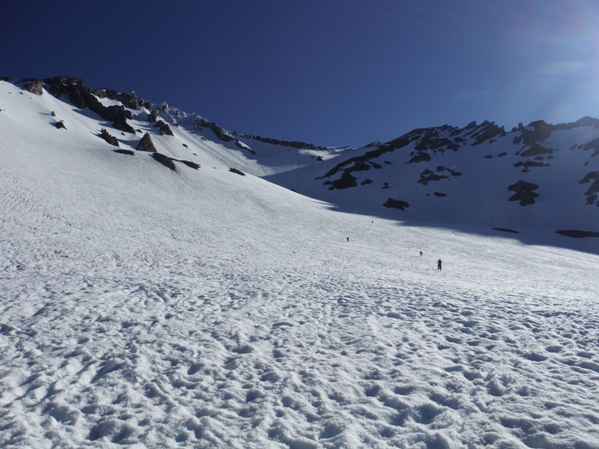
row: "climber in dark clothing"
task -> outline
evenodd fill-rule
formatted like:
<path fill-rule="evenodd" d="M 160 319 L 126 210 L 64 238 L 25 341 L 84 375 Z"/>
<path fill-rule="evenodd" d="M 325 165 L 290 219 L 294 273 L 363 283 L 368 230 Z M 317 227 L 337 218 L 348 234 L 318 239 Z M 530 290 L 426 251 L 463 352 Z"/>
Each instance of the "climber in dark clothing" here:
<path fill-rule="evenodd" d="M 438 269 L 438 270 L 442 270 L 442 262 L 440 258 L 437 263 Z"/>

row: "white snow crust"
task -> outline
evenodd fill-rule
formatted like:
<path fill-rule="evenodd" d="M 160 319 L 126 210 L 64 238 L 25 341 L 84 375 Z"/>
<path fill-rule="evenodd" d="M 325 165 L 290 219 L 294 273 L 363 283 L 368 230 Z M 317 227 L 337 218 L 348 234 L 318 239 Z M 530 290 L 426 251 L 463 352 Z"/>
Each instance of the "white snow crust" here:
<path fill-rule="evenodd" d="M 252 175 L 240 176 L 227 169 L 257 167 L 229 149 L 184 128 L 174 128 L 175 136 L 162 136 L 140 117 L 131 121 L 133 128 L 150 132 L 159 152 L 201 164 L 199 171 L 178 163 L 176 173 L 154 161 L 147 153 L 118 154 L 97 135 L 103 126 L 120 139 L 122 149 L 133 150 L 142 133 L 123 135 L 97 116 L 46 94 L 39 97 L 0 81 L 0 447 L 67 448 L 96 447 L 316 449 L 321 448 L 599 448 L 599 292 L 597 251 L 576 240 L 570 249 L 550 245 L 558 236 L 528 231 L 533 245 L 476 228 L 451 229 L 338 212 L 329 204 L 304 197 Z M 64 120 L 68 129 L 55 129 L 57 120 Z"/>

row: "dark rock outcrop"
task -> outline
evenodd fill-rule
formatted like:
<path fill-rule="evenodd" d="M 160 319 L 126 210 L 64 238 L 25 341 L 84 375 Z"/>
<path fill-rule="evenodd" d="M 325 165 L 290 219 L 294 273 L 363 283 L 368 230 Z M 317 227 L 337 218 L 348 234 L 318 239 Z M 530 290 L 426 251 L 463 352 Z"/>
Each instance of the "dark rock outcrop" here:
<path fill-rule="evenodd" d="M 516 192 L 507 201 L 519 201 L 521 206 L 523 206 L 535 204 L 534 198 L 539 197 L 539 194 L 533 192 L 533 190 L 537 190 L 539 187 L 538 185 L 530 183 L 521 180 L 509 186 L 508 190 Z"/>
<path fill-rule="evenodd" d="M 595 156 L 599 155 L 599 138 L 597 138 L 593 140 L 584 145 L 583 150 L 587 151 L 592 149 L 594 151 L 591 157 L 595 157 Z"/>
<path fill-rule="evenodd" d="M 115 153 L 129 155 L 133 155 L 135 154 L 134 151 L 130 150 L 123 149 L 119 149 L 117 150 L 113 150 Z"/>
<path fill-rule="evenodd" d="M 245 176 L 245 173 L 235 168 L 230 168 L 229 171 L 233 173 L 235 173 L 242 176 Z"/>
<path fill-rule="evenodd" d="M 545 163 L 534 161 L 529 160 L 525 161 L 520 161 L 515 164 L 514 165 L 515 168 L 524 167 L 522 171 L 523 172 L 529 172 L 530 167 L 546 167 L 550 165 L 548 164 L 543 164 Z"/>
<path fill-rule="evenodd" d="M 235 139 L 235 141 L 234 142 L 237 147 L 243 150 L 250 152 L 250 153 L 255 155 L 257 153 L 254 151 L 248 146 L 244 143 L 239 140 L 240 139 Z"/>
<path fill-rule="evenodd" d="M 201 167 L 200 164 L 196 163 L 192 161 L 184 160 L 177 160 L 175 161 L 180 162 L 193 169 L 197 170 Z"/>
<path fill-rule="evenodd" d="M 32 79 L 25 82 L 24 89 L 27 91 L 36 95 L 42 95 L 43 93 L 43 82 L 40 80 L 34 79 Z"/>
<path fill-rule="evenodd" d="M 471 137 L 475 139 L 471 146 L 479 145 L 487 141 L 492 141 L 498 137 L 507 135 L 506 134 L 504 127 L 500 127 L 493 122 L 485 121 L 477 127 L 475 131 L 470 134 Z"/>
<path fill-rule="evenodd" d="M 161 120 L 160 120 L 155 123 L 154 127 L 158 127 L 160 131 L 160 135 L 164 135 L 164 134 L 172 136 L 174 136 L 174 135 L 171 129 L 168 124 Z"/>
<path fill-rule="evenodd" d="M 416 146 L 414 147 L 416 151 L 427 151 L 425 150 L 441 151 L 450 150 L 455 151 L 459 150 L 460 146 L 456 143 L 450 139 L 441 136 L 439 132 L 440 129 L 432 128 L 427 130 L 426 134 L 422 137 Z"/>
<path fill-rule="evenodd" d="M 415 151 L 413 157 L 406 163 L 410 164 L 413 163 L 428 162 L 431 160 L 431 156 L 427 153 L 423 151 Z"/>
<path fill-rule="evenodd" d="M 521 143 L 525 145 L 525 146 L 529 146 L 536 142 L 542 141 L 547 139 L 551 134 L 554 129 L 553 125 L 548 124 L 542 120 L 532 122 L 526 127 L 520 130 L 520 134 L 513 139 L 513 143 L 517 145 Z"/>
<path fill-rule="evenodd" d="M 201 131 L 203 127 L 211 129 L 216 135 L 220 139 L 225 142 L 230 142 L 235 140 L 233 136 L 223 128 L 213 122 L 211 122 L 201 117 L 197 116 L 195 120 L 196 120 L 196 130 Z"/>
<path fill-rule="evenodd" d="M 441 175 L 434 173 L 431 169 L 426 169 L 421 173 L 420 178 L 417 182 L 424 185 L 428 185 L 428 183 L 432 181 L 436 181 L 444 179 L 449 179 L 449 176 L 445 175 L 446 174 Z M 436 169 L 437 173 L 447 172 L 454 177 L 458 177 L 462 175 L 462 173 L 453 170 L 447 167 L 441 166 L 437 166 Z"/>
<path fill-rule="evenodd" d="M 591 172 L 587 174 L 584 178 L 579 181 L 580 184 L 585 184 L 593 181 L 589 189 L 585 192 L 585 196 L 587 196 L 587 205 L 592 205 L 596 203 L 599 207 L 599 202 L 597 200 L 599 193 L 599 171 L 594 171 L 596 172 Z"/>
<path fill-rule="evenodd" d="M 424 185 L 428 185 L 429 182 L 433 181 L 437 181 L 443 179 L 447 179 L 448 177 L 449 176 L 435 174 L 434 172 L 429 169 L 426 169 L 421 173 L 420 178 L 417 182 Z"/>
<path fill-rule="evenodd" d="M 400 209 L 398 210 L 406 211 L 404 210 L 410 206 L 407 202 L 400 200 L 396 200 L 389 197 L 387 201 L 383 204 L 384 207 L 391 208 Z"/>
<path fill-rule="evenodd" d="M 341 177 L 333 181 L 328 180 L 323 184 L 329 186 L 329 190 L 338 190 L 357 186 L 357 178 L 352 175 L 350 169 L 343 172 Z"/>
<path fill-rule="evenodd" d="M 158 111 L 154 109 L 153 109 L 149 115 L 148 118 L 148 122 L 151 123 L 157 122 L 158 118 Z"/>
<path fill-rule="evenodd" d="M 106 142 L 114 146 L 119 147 L 120 147 L 119 143 L 116 137 L 112 136 L 105 128 L 103 128 L 100 135 Z"/>
<path fill-rule="evenodd" d="M 559 230 L 555 232 L 557 233 L 564 236 L 575 238 L 599 238 L 599 232 L 591 231 L 569 230 Z"/>
<path fill-rule="evenodd" d="M 155 160 L 173 171 L 177 171 L 176 166 L 174 163 L 173 159 L 167 156 L 157 152 L 155 152 L 150 155 L 155 159 L 153 160 Z"/>
<path fill-rule="evenodd" d="M 154 145 L 152 140 L 150 134 L 146 132 L 146 133 L 142 138 L 138 144 L 135 150 L 149 152 L 154 153 L 158 152 Z"/>
<path fill-rule="evenodd" d="M 315 145 L 299 141 L 288 141 L 271 138 L 264 137 L 257 135 L 251 135 L 240 133 L 234 133 L 238 136 L 259 141 L 265 143 L 269 144 L 282 146 L 287 147 L 291 147 L 299 149 L 315 149 L 319 148 L 323 149 L 326 147 L 318 147 Z"/>
<path fill-rule="evenodd" d="M 529 157 L 548 154 L 550 155 L 556 150 L 551 148 L 545 147 L 537 143 L 532 143 L 529 148 L 521 152 L 520 155 L 522 157 Z"/>
<path fill-rule="evenodd" d="M 323 183 L 326 185 L 331 185 L 330 190 L 351 187 L 357 185 L 356 178 L 351 175 L 352 171 L 368 170 L 372 159 L 375 159 L 388 152 L 392 152 L 405 146 L 412 142 L 413 138 L 413 132 L 385 144 L 375 150 L 366 152 L 364 155 L 351 158 L 337 165 L 330 170 L 323 176 L 317 179 L 329 178 L 333 176 L 339 171 L 343 171 L 341 178 L 335 181 L 327 181 Z M 377 164 L 379 168 L 381 166 Z"/>
<path fill-rule="evenodd" d="M 49 78 L 45 80 L 46 84 L 50 85 L 50 91 L 55 97 L 59 97 L 63 94 L 67 94 L 70 101 L 80 109 L 87 108 L 96 113 L 106 120 L 113 121 L 113 126 L 119 130 L 135 134 L 135 130 L 125 121 L 132 118 L 131 112 L 127 110 L 124 106 L 104 106 L 92 92 L 92 90 L 83 86 L 83 81 L 72 77 L 61 76 L 59 77 Z"/>

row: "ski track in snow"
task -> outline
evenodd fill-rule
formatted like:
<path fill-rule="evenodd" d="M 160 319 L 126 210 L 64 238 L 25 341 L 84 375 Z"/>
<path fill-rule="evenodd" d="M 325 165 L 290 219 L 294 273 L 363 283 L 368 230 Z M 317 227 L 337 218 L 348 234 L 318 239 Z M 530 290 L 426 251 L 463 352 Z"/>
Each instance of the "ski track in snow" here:
<path fill-rule="evenodd" d="M 139 152 L 134 157 L 115 154 L 97 138 L 97 121 L 79 114 L 68 116 L 66 132 L 48 125 L 48 116 L 18 105 L 31 100 L 14 89 L 12 103 L 4 99 L 1 119 L 38 123 L 40 131 L 22 135 L 1 121 L 5 145 L 0 156 L 0 446 L 45 448 L 112 447 L 274 448 L 289 449 L 346 448 L 599 448 L 598 255 L 553 247 L 525 245 L 513 240 L 405 224 L 332 211 L 329 206 L 253 178 L 228 173 L 228 166 L 199 153 L 200 171 L 182 168 L 175 175 Z M 60 112 L 61 103 L 47 95 L 34 101 Z M 443 257 L 443 271 L 435 270 L 438 257 Z"/>

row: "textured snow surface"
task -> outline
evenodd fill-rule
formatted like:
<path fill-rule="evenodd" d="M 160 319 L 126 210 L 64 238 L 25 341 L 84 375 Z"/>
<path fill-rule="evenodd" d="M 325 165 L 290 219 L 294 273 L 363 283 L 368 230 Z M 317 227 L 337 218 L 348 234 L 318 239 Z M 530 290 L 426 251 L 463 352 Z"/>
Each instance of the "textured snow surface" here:
<path fill-rule="evenodd" d="M 525 245 L 505 234 L 465 228 L 462 232 L 336 212 L 328 205 L 277 187 L 259 178 L 229 172 L 223 151 L 180 131 L 175 137 L 152 136 L 162 149 L 184 138 L 202 166 L 198 171 L 179 163 L 175 173 L 138 151 L 134 156 L 118 154 L 97 136 L 102 126 L 121 139 L 120 132 L 95 119 L 66 109 L 53 118 L 48 113 L 62 104 L 51 97 L 24 95 L 4 84 L 0 97 L 0 395 L 0 446 L 45 448 L 112 447 L 280 448 L 287 449 L 346 448 L 599 448 L 599 283 L 597 250 L 578 251 L 545 245 Z M 566 237 L 537 235 L 529 240 L 552 242 Z M 140 120 L 133 127 L 156 133 L 155 129 Z M 55 129 L 51 121 L 65 119 L 67 130 Z M 443 259 L 443 271 L 436 270 L 437 258 Z M 572 241 L 581 249 L 586 241 Z"/>

